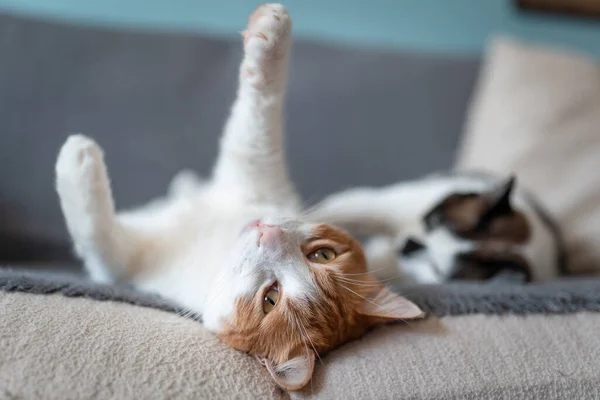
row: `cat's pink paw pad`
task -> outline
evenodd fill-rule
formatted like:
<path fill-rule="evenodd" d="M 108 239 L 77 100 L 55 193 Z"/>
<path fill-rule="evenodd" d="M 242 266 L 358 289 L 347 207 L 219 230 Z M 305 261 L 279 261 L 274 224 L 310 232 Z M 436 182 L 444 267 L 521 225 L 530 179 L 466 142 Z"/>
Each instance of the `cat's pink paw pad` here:
<path fill-rule="evenodd" d="M 244 40 L 244 46 L 246 65 L 243 73 L 247 76 L 252 76 L 256 74 L 260 68 L 268 68 L 269 61 L 276 62 L 284 57 L 288 51 L 291 26 L 291 21 L 284 7 L 279 4 L 263 4 L 249 15 L 247 28 L 241 34 Z"/>

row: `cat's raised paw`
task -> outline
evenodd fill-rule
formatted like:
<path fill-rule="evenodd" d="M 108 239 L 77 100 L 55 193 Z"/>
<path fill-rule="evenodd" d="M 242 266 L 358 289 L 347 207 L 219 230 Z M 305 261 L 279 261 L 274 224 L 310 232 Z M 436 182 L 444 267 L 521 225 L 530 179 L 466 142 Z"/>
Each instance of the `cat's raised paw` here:
<path fill-rule="evenodd" d="M 286 68 L 281 62 L 286 56 L 289 49 L 289 42 L 291 27 L 291 21 L 284 7 L 279 4 L 262 4 L 249 15 L 247 28 L 241 33 L 244 40 L 244 45 L 245 57 L 242 69 L 243 76 L 251 77 L 257 75 L 263 75 L 266 77 L 273 75 L 280 69 Z"/>
<path fill-rule="evenodd" d="M 103 159 L 103 155 L 102 151 L 96 143 L 91 139 L 83 135 L 71 135 L 63 145 L 59 154 L 56 166 L 57 180 L 67 180 L 75 182 L 83 178 L 93 179 L 96 172 L 99 168 L 102 173 Z"/>

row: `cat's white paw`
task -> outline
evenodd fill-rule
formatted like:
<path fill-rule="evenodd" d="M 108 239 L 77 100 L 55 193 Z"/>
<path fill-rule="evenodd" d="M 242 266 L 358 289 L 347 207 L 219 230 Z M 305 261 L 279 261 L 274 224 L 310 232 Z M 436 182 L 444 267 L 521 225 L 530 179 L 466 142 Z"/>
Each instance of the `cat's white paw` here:
<path fill-rule="evenodd" d="M 104 164 L 102 150 L 93 140 L 81 135 L 72 135 L 67 140 L 60 151 L 56 165 L 56 187 L 67 222 L 73 234 L 91 234 L 90 230 L 95 229 L 91 221 L 97 217 L 104 218 L 112 217 L 113 207 L 108 178 Z"/>
<path fill-rule="evenodd" d="M 75 185 L 96 179 L 98 175 L 103 173 L 103 154 L 101 149 L 93 140 L 83 135 L 72 135 L 67 140 L 62 147 L 59 154 L 56 166 L 56 172 L 58 183 L 70 183 Z"/>
<path fill-rule="evenodd" d="M 61 148 L 56 165 L 56 187 L 64 217 L 76 251 L 85 262 L 86 268 L 94 280 L 101 282 L 109 282 L 118 277 L 117 272 L 109 270 L 107 266 L 125 266 L 121 250 L 128 247 L 127 238 L 114 222 L 114 207 L 107 174 L 103 159 L 103 151 L 93 140 L 82 135 L 71 135 Z"/>
<path fill-rule="evenodd" d="M 269 80 L 278 76 L 285 68 L 284 61 L 289 50 L 291 27 L 291 21 L 284 7 L 279 4 L 263 4 L 253 11 L 248 18 L 248 26 L 243 32 L 245 57 L 242 66 L 242 77 L 250 79 L 257 76 L 260 80 L 264 79 Z"/>

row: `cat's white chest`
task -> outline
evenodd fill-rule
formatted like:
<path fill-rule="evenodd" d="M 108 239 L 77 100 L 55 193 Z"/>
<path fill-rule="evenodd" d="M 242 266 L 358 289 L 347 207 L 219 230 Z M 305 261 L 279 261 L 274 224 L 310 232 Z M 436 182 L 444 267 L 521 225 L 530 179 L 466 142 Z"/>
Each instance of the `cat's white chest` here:
<path fill-rule="evenodd" d="M 140 289 L 159 293 L 198 313 L 203 313 L 207 297 L 218 286 L 222 286 L 223 291 L 227 291 L 227 282 L 219 282 L 219 271 L 226 266 L 226 261 L 236 240 L 245 224 L 254 219 L 262 217 L 271 210 L 262 207 L 219 204 L 213 202 L 210 206 L 212 213 L 205 210 L 198 210 L 198 214 L 184 216 L 180 222 L 179 231 L 183 233 L 180 242 L 174 239 L 173 244 L 174 248 L 167 252 L 168 256 L 157 267 L 154 274 L 136 282 L 136 286 Z"/>

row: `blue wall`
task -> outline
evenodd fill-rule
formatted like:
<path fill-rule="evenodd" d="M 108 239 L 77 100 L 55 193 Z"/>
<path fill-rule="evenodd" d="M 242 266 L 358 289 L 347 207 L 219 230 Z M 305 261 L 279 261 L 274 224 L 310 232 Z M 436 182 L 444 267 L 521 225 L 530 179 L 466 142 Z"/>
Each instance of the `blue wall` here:
<path fill-rule="evenodd" d="M 500 32 L 509 33 L 520 37 L 577 48 L 600 56 L 600 22 L 596 21 L 538 15 L 522 14 L 514 9 L 512 0 L 283 0 L 293 17 L 295 34 L 302 37 L 387 48 L 407 48 L 427 51 L 476 53 L 481 51 L 489 35 Z M 238 0 L 0 0 L 0 8 L 22 14 L 40 16 L 86 24 L 126 27 L 137 29 L 154 29 L 211 33 L 217 35 L 233 35 L 242 28 L 247 14 L 256 5 L 254 1 Z"/>

